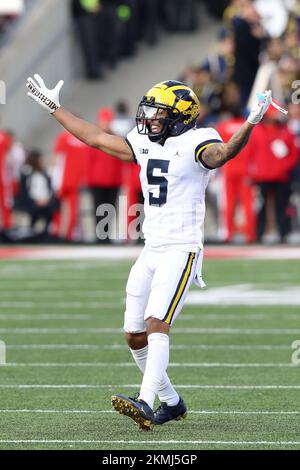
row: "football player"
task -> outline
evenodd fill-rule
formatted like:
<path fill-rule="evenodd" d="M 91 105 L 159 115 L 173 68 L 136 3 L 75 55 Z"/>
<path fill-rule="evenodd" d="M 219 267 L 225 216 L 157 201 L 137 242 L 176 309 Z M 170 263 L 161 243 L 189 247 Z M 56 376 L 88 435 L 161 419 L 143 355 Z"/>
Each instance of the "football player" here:
<path fill-rule="evenodd" d="M 125 138 L 108 134 L 91 124 L 73 115 L 60 105 L 58 96 L 64 81 L 59 82 L 54 89 L 48 89 L 40 76 L 35 73 L 34 78 L 29 77 L 27 83 L 28 95 L 55 117 L 57 121 L 76 137 L 91 146 L 97 148 L 125 161 L 133 161 L 140 165 L 140 177 L 145 203 L 145 219 L 143 227 L 145 246 L 130 272 L 126 288 L 127 293 L 124 326 L 125 336 L 133 357 L 143 376 L 140 392 L 133 398 L 118 394 L 112 395 L 112 404 L 115 410 L 133 419 L 141 429 L 150 430 L 155 424 L 160 425 L 171 420 L 184 418 L 187 413 L 186 405 L 172 385 L 167 374 L 169 358 L 169 331 L 182 308 L 189 288 L 193 282 L 203 287 L 201 275 L 203 240 L 202 228 L 205 214 L 205 192 L 209 177 L 210 170 L 221 166 L 236 156 L 246 144 L 253 128 L 262 118 L 271 103 L 272 95 L 270 90 L 264 92 L 263 97 L 251 111 L 248 118 L 226 144 L 215 130 L 210 128 L 195 128 L 200 111 L 200 104 L 194 92 L 183 83 L 171 80 L 158 83 L 146 93 L 139 104 L 136 117 L 136 126 Z M 154 402 L 157 395 L 161 405 L 154 411 Z"/>

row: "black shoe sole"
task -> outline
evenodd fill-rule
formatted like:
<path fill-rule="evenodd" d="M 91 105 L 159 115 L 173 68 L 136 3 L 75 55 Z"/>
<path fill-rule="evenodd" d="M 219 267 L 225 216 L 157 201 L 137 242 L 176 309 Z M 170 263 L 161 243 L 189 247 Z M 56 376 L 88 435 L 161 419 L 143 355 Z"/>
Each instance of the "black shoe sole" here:
<path fill-rule="evenodd" d="M 141 416 L 139 410 L 132 405 L 127 401 L 121 398 L 116 396 L 112 396 L 111 402 L 114 409 L 121 414 L 129 417 L 135 421 L 139 428 L 143 430 L 148 431 L 152 430 L 155 424 L 150 420 L 148 420 Z"/>

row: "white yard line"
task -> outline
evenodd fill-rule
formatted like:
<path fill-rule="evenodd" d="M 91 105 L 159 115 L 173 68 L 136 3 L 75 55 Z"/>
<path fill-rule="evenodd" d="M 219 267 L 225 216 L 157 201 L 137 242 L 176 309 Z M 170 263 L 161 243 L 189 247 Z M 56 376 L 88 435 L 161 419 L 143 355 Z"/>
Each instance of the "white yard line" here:
<path fill-rule="evenodd" d="M 67 289 L 63 288 L 60 290 L 55 290 L 47 289 L 46 291 L 42 292 L 39 291 L 26 289 L 26 290 L 7 289 L 3 292 L 1 292 L 1 299 L 6 298 L 15 300 L 33 298 L 33 300 L 45 299 L 61 298 L 65 298 L 66 294 L 72 297 L 82 297 L 86 296 L 91 297 L 107 297 L 120 298 L 124 297 L 124 290 L 117 291 L 113 291 L 107 290 L 108 291 L 93 289 L 95 290 L 81 290 Z"/>
<path fill-rule="evenodd" d="M 44 276 L 42 271 L 38 271 L 31 276 L 23 273 L 18 276 L 17 275 L 9 276 L 5 275 L 5 278 L 0 281 L 9 284 L 16 282 L 42 282 L 47 283 L 55 281 L 79 282 L 92 282 L 97 283 L 103 281 L 126 280 L 126 277 L 128 277 L 130 269 L 129 268 L 123 271 L 116 267 L 115 272 L 108 271 L 106 270 L 105 274 L 96 273 L 91 277 L 86 277 L 85 274 L 87 273 L 82 273 L 78 276 L 74 275 L 74 270 L 70 271 L 69 270 L 70 276 L 69 276 L 67 271 L 64 275 L 60 275 L 56 273 L 54 273 L 51 275 Z"/>
<path fill-rule="evenodd" d="M 123 329 L 119 328 L 0 328 L 0 334 L 6 333 L 17 334 L 76 334 L 93 333 L 97 334 L 102 333 L 104 334 L 107 333 L 119 333 L 117 334 L 123 333 Z"/>
<path fill-rule="evenodd" d="M 19 350 L 57 350 L 55 349 L 64 350 L 128 350 L 128 346 L 124 344 L 101 345 L 93 344 L 12 344 L 8 344 L 6 349 Z M 251 350 L 291 350 L 291 345 L 204 345 L 206 344 L 198 345 L 182 345 L 170 345 L 170 350 Z"/>
<path fill-rule="evenodd" d="M 5 348 L 12 350 L 93 350 L 110 349 L 114 350 L 115 349 L 129 349 L 125 345 L 121 347 L 113 347 L 113 345 L 108 345 L 107 348 L 99 345 L 86 345 L 54 344 L 27 344 L 13 345 L 7 344 Z"/>
<path fill-rule="evenodd" d="M 17 363 L 8 363 L 0 365 L 0 369 L 3 368 L 16 367 L 27 368 L 35 367 L 42 368 L 55 367 L 53 368 L 83 367 L 87 368 L 92 367 L 117 368 L 130 367 L 136 367 L 136 364 L 132 362 L 109 363 L 105 362 L 88 362 L 46 363 L 41 362 L 39 363 Z M 197 363 L 169 363 L 169 367 L 184 368 L 296 368 L 297 366 L 292 363 L 221 363 L 203 363 L 199 362 Z"/>
<path fill-rule="evenodd" d="M 172 328 L 172 334 L 228 334 L 251 335 L 294 335 L 300 335 L 300 329 L 262 329 L 240 328 L 199 328 Z M 92 334 L 105 333 L 122 333 L 124 329 L 118 328 L 0 328 L 0 334 L 6 333 L 17 334 L 59 334 L 81 334 L 88 333 Z"/>
<path fill-rule="evenodd" d="M 72 314 L 74 313 L 66 314 L 55 314 L 50 313 L 48 314 L 0 314 L 0 320 L 31 320 L 29 321 L 36 320 L 38 321 L 43 320 L 68 320 L 72 321 L 77 320 L 81 320 L 86 321 L 91 319 L 95 317 L 88 314 Z"/>
<path fill-rule="evenodd" d="M 0 308 L 4 308 L 8 310 L 19 308 L 29 310 L 38 308 L 42 310 L 52 308 L 63 310 L 83 309 L 90 310 L 89 314 L 86 315 L 86 319 L 90 318 L 94 315 L 98 315 L 98 311 L 101 309 L 108 309 L 106 310 L 125 308 L 125 299 L 121 299 L 116 302 L 61 302 L 43 303 L 35 301 L 31 302 L 25 301 L 27 300 L 16 302 L 4 302 L 0 303 Z M 211 315 L 199 313 L 195 314 L 186 314 L 180 315 L 176 320 L 181 322 L 190 321 L 226 321 L 230 320 L 251 321 L 255 321 L 274 320 L 274 317 L 280 316 L 280 314 L 252 314 L 246 315 L 240 314 L 238 317 L 230 314 Z M 29 313 L 16 314 L 4 313 L 0 313 L 0 319 L 17 319 L 19 318 L 23 320 L 30 319 L 36 319 L 41 318 L 40 314 L 33 314 Z M 281 319 L 292 321 L 300 321 L 300 315 L 294 314 L 285 314 Z M 50 319 L 55 318 L 54 314 L 48 313 Z M 57 314 L 57 319 L 63 318 L 63 314 Z M 110 316 L 110 312 L 102 312 L 102 315 L 106 313 Z M 77 318 L 71 311 L 72 318 Z"/>
<path fill-rule="evenodd" d="M 24 309 L 30 309 L 34 308 L 47 309 L 51 308 L 60 309 L 98 309 L 103 308 L 110 309 L 119 308 L 125 305 L 125 300 L 121 300 L 117 302 L 62 302 L 53 302 L 49 303 L 33 301 L 33 302 L 24 301 L 4 302 L 0 302 L 0 308 L 11 309 L 19 308 L 23 310 Z"/>
<path fill-rule="evenodd" d="M 66 259 L 64 262 L 55 262 L 51 264 L 50 262 L 44 263 L 37 262 L 33 264 L 23 263 L 21 264 L 22 268 L 22 273 L 27 273 L 31 272 L 38 273 L 44 272 L 56 273 L 59 268 L 59 272 L 67 272 L 71 271 L 73 273 L 78 270 L 86 270 L 91 271 L 91 268 L 96 274 L 102 267 L 108 268 L 112 268 L 112 260 L 102 260 L 100 259 L 96 260 L 78 261 L 78 263 L 75 259 L 67 263 Z M 20 275 L 20 262 L 17 260 L 13 260 L 9 259 L 9 264 L 2 266 L 0 263 L 0 274 L 7 274 Z"/>
<path fill-rule="evenodd" d="M 300 307 L 300 299 L 299 286 L 295 285 L 285 286 L 281 286 L 278 282 L 274 284 L 273 288 L 260 286 L 256 284 L 235 284 L 215 287 L 213 286 L 203 291 L 197 290 L 191 290 L 188 294 L 186 301 L 186 305 L 206 306 L 207 305 L 222 307 L 237 306 L 244 306 L 251 307 L 255 306 L 259 307 L 264 306 L 272 306 L 276 307 L 285 305 L 288 306 L 292 305 Z"/>
<path fill-rule="evenodd" d="M 250 445 L 248 446 L 257 445 L 276 445 L 281 446 L 296 445 L 300 445 L 300 441 L 231 441 L 209 440 L 137 440 L 57 440 L 35 439 L 29 440 L 0 440 L 0 443 L 7 444 L 79 444 L 135 444 L 139 445 L 148 444 L 154 444 L 158 445 L 163 444 L 187 444 L 210 445 Z"/>
<path fill-rule="evenodd" d="M 56 298 L 52 300 L 54 301 L 49 304 L 42 302 L 41 298 L 33 299 L 29 303 L 28 298 L 22 300 L 19 296 L 17 302 L 14 301 L 0 302 L 0 308 L 15 309 L 17 306 L 25 309 L 39 308 L 44 312 L 46 308 L 70 309 L 83 308 L 91 310 L 102 308 L 119 308 L 125 305 L 125 298 L 117 295 L 114 302 L 102 302 L 100 298 L 98 303 L 94 301 L 80 302 L 73 301 L 69 302 L 56 302 Z M 221 314 L 205 314 L 200 311 L 196 313 L 184 313 L 177 318 L 177 321 L 214 321 L 219 322 L 223 320 L 246 321 L 276 320 L 279 319 L 300 321 L 300 315 L 287 313 L 283 315 L 280 313 L 273 313 L 273 312 L 261 314 L 245 314 L 238 312 L 235 314 L 219 313 Z M 17 318 L 17 315 L 21 315 L 24 319 L 28 318 L 32 312 L 19 314 L 0 313 L 0 319 Z M 98 311 L 89 313 L 89 318 L 92 318 L 92 315 L 98 315 Z M 38 317 L 39 313 L 36 314 L 32 314 L 32 318 Z M 66 295 L 60 297 L 65 299 Z M 110 311 L 106 313 L 110 316 Z"/>
<path fill-rule="evenodd" d="M 227 410 L 188 410 L 188 414 L 217 415 L 282 415 L 299 415 L 300 411 L 275 411 L 261 410 L 249 411 Z M 116 412 L 113 410 L 63 410 L 57 409 L 0 409 L 0 413 L 13 413 L 46 414 L 108 414 Z"/>
<path fill-rule="evenodd" d="M 109 384 L 103 385 L 105 384 L 0 384 L 0 389 L 84 389 L 114 389 L 112 390 L 121 389 L 139 389 L 141 384 L 119 384 L 115 385 Z M 174 384 L 174 387 L 180 389 L 209 389 L 232 390 L 279 390 L 283 389 L 290 390 L 296 390 L 300 389 L 300 385 L 205 385 L 183 384 Z"/>
<path fill-rule="evenodd" d="M 80 292 L 84 293 L 86 287 L 88 291 L 89 290 L 97 291 L 101 287 L 109 282 L 111 287 L 115 280 L 120 280 L 124 281 L 124 286 L 123 293 L 125 290 L 126 275 L 124 278 L 109 279 L 105 278 L 98 279 L 96 278 L 92 279 L 88 279 L 84 278 L 76 280 L 77 281 L 67 278 L 62 279 L 44 280 L 17 279 L 9 281 L 1 279 L 0 292 L 1 290 L 6 291 L 13 283 L 16 291 L 21 291 L 29 289 L 33 290 L 36 289 L 42 289 L 46 291 L 51 290 L 55 287 L 55 289 L 59 289 L 63 282 L 64 289 L 68 291 L 75 288 L 80 289 Z M 118 290 L 120 290 L 120 286 L 118 286 Z M 20 283 L 18 288 L 18 282 Z"/>
<path fill-rule="evenodd" d="M 256 321 L 268 319 L 269 320 L 279 319 L 280 320 L 295 320 L 300 321 L 300 314 L 292 313 L 273 312 L 271 311 L 268 313 L 256 313 L 244 314 L 243 312 L 239 311 L 235 313 L 226 314 L 228 313 L 212 314 L 208 314 L 202 313 L 203 306 L 189 305 L 188 308 L 197 308 L 200 310 L 196 313 L 183 313 L 177 317 L 177 321 L 186 319 L 191 320 L 202 320 L 217 321 L 226 320 L 243 321 L 247 320 Z"/>
<path fill-rule="evenodd" d="M 187 314 L 179 315 L 176 322 L 195 321 L 216 321 L 216 322 L 232 320 L 247 321 L 251 321 L 255 322 L 257 321 L 272 320 L 281 314 L 261 314 L 257 315 L 253 314 L 245 315 L 242 314 L 238 317 L 230 314 L 210 315 L 202 314 L 200 312 L 196 314 Z M 32 314 L 28 313 L 16 314 L 4 313 L 0 315 L 0 319 L 16 319 L 20 317 L 20 319 L 36 319 L 41 318 L 40 314 Z M 290 320 L 300 321 L 300 315 L 292 314 L 285 314 L 283 319 L 282 314 L 280 319 Z M 90 311 L 86 318 L 94 318 L 98 313 L 99 308 L 103 308 L 101 302 L 101 307 L 96 307 L 96 312 Z M 120 299 L 120 303 L 116 304 L 114 303 L 107 307 L 110 311 L 110 308 L 119 308 L 125 304 Z M 57 307 L 57 303 L 53 300 L 52 307 L 53 308 Z M 77 318 L 71 311 L 70 318 Z M 31 306 L 37 307 L 37 302 L 33 302 Z M 55 318 L 54 314 L 48 313 L 49 317 Z M 106 313 L 110 316 L 110 312 L 101 312 L 102 315 Z M 58 314 L 57 318 L 63 317 L 63 314 Z M 82 308 L 86 308 L 84 303 Z M 38 308 L 44 310 L 39 305 Z M 23 303 L 27 303 L 25 299 Z M 87 309 L 92 310 L 88 306 Z M 72 308 L 68 306 L 67 309 Z M 62 308 L 59 305 L 58 308 Z"/>
<path fill-rule="evenodd" d="M 139 255 L 143 248 L 143 246 L 108 246 L 102 247 L 98 246 L 86 247 L 66 247 L 68 246 L 54 248 L 49 246 L 25 249 L 22 249 L 19 259 L 36 260 L 81 260 L 85 262 L 88 260 L 94 261 L 105 260 L 117 260 L 115 261 L 136 259 Z"/>

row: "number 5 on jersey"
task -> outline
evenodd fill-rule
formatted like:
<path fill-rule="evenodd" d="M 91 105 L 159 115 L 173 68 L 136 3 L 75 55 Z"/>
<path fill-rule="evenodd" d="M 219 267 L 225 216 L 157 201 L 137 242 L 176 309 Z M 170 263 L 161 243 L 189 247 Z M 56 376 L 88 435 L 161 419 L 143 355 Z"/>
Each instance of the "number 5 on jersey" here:
<path fill-rule="evenodd" d="M 154 159 L 149 159 L 147 167 L 147 179 L 149 185 L 155 185 L 159 186 L 159 194 L 156 198 L 151 191 L 149 194 L 149 205 L 154 206 L 163 206 L 167 202 L 168 180 L 163 176 L 154 176 L 154 169 L 160 170 L 161 174 L 167 174 L 170 162 L 166 160 Z"/>

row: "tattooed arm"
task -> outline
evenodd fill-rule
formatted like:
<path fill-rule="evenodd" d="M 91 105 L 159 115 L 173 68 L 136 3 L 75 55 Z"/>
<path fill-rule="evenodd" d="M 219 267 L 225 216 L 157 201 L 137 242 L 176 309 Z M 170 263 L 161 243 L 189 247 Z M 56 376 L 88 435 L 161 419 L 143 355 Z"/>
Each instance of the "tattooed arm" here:
<path fill-rule="evenodd" d="M 206 148 L 203 152 L 201 156 L 201 160 L 207 168 L 213 169 L 219 167 L 223 165 L 228 161 L 233 158 L 244 148 L 248 141 L 251 133 L 255 125 L 246 121 L 240 128 L 231 138 L 227 143 L 214 144 Z"/>
<path fill-rule="evenodd" d="M 231 138 L 227 143 L 217 144 L 208 146 L 202 151 L 198 157 L 201 162 L 206 166 L 211 169 L 219 167 L 223 165 L 228 161 L 233 158 L 244 148 L 248 141 L 251 133 L 255 125 L 260 122 L 272 102 L 272 94 L 271 90 L 267 90 L 262 94 L 258 94 L 258 101 L 251 110 L 247 120 Z"/>

